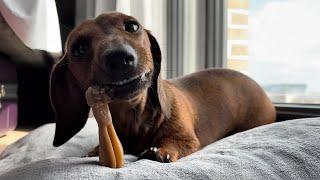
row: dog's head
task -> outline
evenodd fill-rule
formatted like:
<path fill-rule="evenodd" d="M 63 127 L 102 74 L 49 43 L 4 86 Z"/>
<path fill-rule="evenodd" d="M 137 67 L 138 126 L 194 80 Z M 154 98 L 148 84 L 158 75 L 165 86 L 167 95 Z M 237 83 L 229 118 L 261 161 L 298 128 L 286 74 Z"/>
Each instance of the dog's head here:
<path fill-rule="evenodd" d="M 135 18 L 119 13 L 109 13 L 100 15 L 95 19 L 85 21 L 71 32 L 67 39 L 65 53 L 62 59 L 54 68 L 52 72 L 50 92 L 52 104 L 56 113 L 56 130 L 54 142 L 54 146 L 59 146 L 67 141 L 83 127 L 88 117 L 89 107 L 86 102 L 85 97 L 85 92 L 88 87 L 93 86 L 97 86 L 103 88 L 108 96 L 114 101 L 129 100 L 146 92 L 149 87 L 154 85 L 153 89 L 158 89 L 157 83 L 160 76 L 161 54 L 159 46 L 155 38 L 151 35 L 149 31 L 145 30 Z"/>

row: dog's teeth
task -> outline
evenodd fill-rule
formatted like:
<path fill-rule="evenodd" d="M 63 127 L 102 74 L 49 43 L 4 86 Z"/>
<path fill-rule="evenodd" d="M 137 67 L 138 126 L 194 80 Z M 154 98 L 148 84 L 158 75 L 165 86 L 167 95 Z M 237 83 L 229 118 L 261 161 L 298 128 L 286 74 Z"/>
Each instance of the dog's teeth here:
<path fill-rule="evenodd" d="M 120 86 L 135 80 L 141 76 L 141 78 L 142 80 L 146 80 L 146 76 L 147 72 L 146 70 L 142 75 L 141 74 L 128 79 L 125 79 L 121 81 L 111 83 L 112 85 L 116 85 Z"/>

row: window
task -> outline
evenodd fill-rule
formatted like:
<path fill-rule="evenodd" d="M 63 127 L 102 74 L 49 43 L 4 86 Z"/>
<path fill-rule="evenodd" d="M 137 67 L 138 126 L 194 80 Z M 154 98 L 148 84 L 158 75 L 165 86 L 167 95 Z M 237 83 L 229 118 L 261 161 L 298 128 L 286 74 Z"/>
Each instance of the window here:
<path fill-rule="evenodd" d="M 227 21 L 228 30 L 227 55 L 227 67 L 238 70 L 247 74 L 258 82 L 265 90 L 274 103 L 289 103 L 320 104 L 320 38 L 319 34 L 320 30 L 320 21 L 318 20 L 320 16 L 320 1 L 316 0 L 304 1 L 306 0 L 228 0 Z"/>

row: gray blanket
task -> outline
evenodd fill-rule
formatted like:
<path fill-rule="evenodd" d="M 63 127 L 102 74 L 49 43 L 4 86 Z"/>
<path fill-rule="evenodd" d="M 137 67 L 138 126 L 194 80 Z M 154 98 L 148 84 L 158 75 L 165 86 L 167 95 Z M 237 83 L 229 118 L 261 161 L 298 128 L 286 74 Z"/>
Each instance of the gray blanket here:
<path fill-rule="evenodd" d="M 91 118 L 88 122 L 83 130 L 79 133 L 69 142 L 57 148 L 51 146 L 54 133 L 54 124 L 45 125 L 35 130 L 25 137 L 17 142 L 9 146 L 0 156 L 0 179 L 91 179 L 320 179 L 320 119 L 305 119 L 293 120 L 264 126 L 260 127 L 230 136 L 212 144 L 197 152 L 179 160 L 177 162 L 164 164 L 148 160 L 143 160 L 137 161 L 135 156 L 126 155 L 124 168 L 116 169 L 98 166 L 98 158 L 80 158 L 84 155 L 93 147 L 98 144 L 97 129 L 95 122 Z"/>

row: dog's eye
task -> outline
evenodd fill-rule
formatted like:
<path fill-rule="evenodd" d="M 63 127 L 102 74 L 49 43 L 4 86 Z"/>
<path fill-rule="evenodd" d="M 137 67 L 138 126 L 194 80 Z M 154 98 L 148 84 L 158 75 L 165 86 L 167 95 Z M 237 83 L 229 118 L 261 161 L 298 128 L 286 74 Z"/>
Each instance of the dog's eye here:
<path fill-rule="evenodd" d="M 125 31 L 132 33 L 138 31 L 139 27 L 138 23 L 133 21 L 130 21 L 126 23 L 125 26 Z"/>
<path fill-rule="evenodd" d="M 73 49 L 72 55 L 75 57 L 81 57 L 87 54 L 88 49 L 89 49 L 88 45 L 84 44 L 80 44 L 82 45 L 79 45 Z"/>

